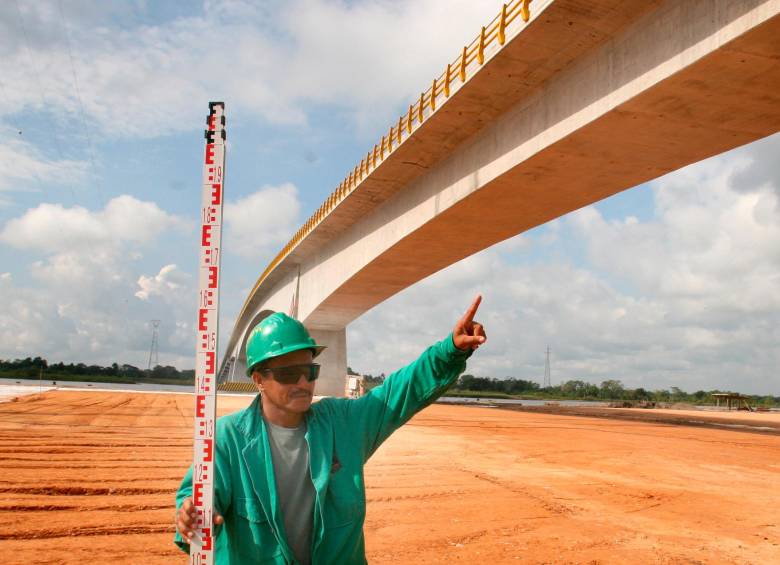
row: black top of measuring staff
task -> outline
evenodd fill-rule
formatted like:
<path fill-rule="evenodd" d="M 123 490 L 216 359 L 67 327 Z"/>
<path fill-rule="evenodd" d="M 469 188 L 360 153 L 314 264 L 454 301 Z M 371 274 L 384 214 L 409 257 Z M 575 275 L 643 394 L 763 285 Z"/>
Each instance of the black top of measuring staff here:
<path fill-rule="evenodd" d="M 206 121 L 207 125 L 211 125 L 210 124 L 211 117 L 215 114 L 215 107 L 219 105 L 224 109 L 224 102 L 218 101 L 209 102 L 209 116 L 207 116 Z M 214 143 L 214 135 L 215 131 L 207 129 L 204 133 L 204 136 L 208 143 Z M 224 113 L 220 118 L 220 122 L 223 127 L 221 131 L 221 136 L 224 141 L 226 138 L 226 132 L 224 128 L 226 121 Z"/>

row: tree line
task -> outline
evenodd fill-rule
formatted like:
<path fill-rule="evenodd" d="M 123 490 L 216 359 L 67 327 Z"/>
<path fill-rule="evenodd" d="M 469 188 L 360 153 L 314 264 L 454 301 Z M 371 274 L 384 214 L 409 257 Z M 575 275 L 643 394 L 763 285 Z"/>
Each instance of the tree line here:
<path fill-rule="evenodd" d="M 543 387 L 534 381 L 512 378 L 501 379 L 464 374 L 460 376 L 456 384 L 451 390 L 463 392 L 494 393 L 544 398 L 615 401 L 636 401 L 702 404 L 716 404 L 713 394 L 733 391 L 711 390 L 707 391 L 701 390 L 689 393 L 675 386 L 665 389 L 647 390 L 641 387 L 635 388 L 625 387 L 620 380 L 604 380 L 598 385 L 580 380 L 570 380 L 555 386 Z M 755 405 L 772 406 L 780 406 L 780 396 L 762 395 L 746 395 Z"/>
<path fill-rule="evenodd" d="M 462 374 L 448 392 L 465 395 L 472 394 L 479 396 L 500 395 L 532 398 L 619 401 L 675 402 L 698 404 L 715 404 L 712 394 L 733 391 L 709 390 L 699 390 L 690 394 L 675 386 L 668 389 L 647 390 L 641 387 L 632 389 L 624 386 L 620 380 L 604 380 L 598 385 L 580 380 L 570 380 L 555 386 L 542 387 L 538 382 L 510 377 L 505 378 L 479 377 L 469 374 Z M 137 382 L 190 384 L 194 382 L 194 369 L 180 370 L 172 366 L 158 365 L 151 369 L 143 369 L 127 364 L 113 363 L 109 366 L 89 365 L 82 363 L 49 363 L 41 357 L 8 360 L 0 360 L 0 377 L 34 379 L 42 377 L 48 380 L 71 380 L 117 382 Z M 755 406 L 780 406 L 780 396 L 762 395 L 747 395 Z M 363 375 L 366 391 L 384 382 L 385 373 L 376 376 L 369 374 Z M 352 368 L 348 367 L 348 375 L 358 375 Z"/>
<path fill-rule="evenodd" d="M 183 383 L 194 383 L 194 370 L 179 370 L 172 366 L 164 366 L 158 365 L 151 369 L 142 369 L 129 364 L 119 364 L 115 362 L 108 366 L 92 365 L 81 363 L 48 363 L 46 359 L 39 357 L 28 357 L 23 359 L 7 360 L 0 360 L 0 377 L 13 378 L 36 379 L 40 377 L 50 380 L 80 380 L 118 382 L 150 382 L 179 381 Z"/>
<path fill-rule="evenodd" d="M 648 390 L 642 387 L 634 388 L 625 387 L 620 380 L 604 380 L 599 385 L 580 380 L 570 380 L 555 386 L 545 387 L 534 381 L 510 377 L 504 378 L 478 377 L 471 374 L 462 374 L 447 393 L 481 396 L 513 396 L 529 398 L 616 401 L 656 402 L 702 404 L 716 404 L 715 399 L 712 394 L 732 391 L 711 390 L 707 391 L 701 390 L 689 393 L 675 386 L 668 389 Z M 780 406 L 780 396 L 762 395 L 747 395 L 755 406 Z M 378 376 L 364 375 L 367 390 L 382 383 L 386 375 L 382 374 Z M 355 374 L 350 368 L 350 374 Z"/>

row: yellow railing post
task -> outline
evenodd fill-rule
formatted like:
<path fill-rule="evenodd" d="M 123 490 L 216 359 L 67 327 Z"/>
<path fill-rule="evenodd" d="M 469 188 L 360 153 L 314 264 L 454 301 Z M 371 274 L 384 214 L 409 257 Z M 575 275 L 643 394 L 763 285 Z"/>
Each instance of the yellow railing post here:
<path fill-rule="evenodd" d="M 484 58 L 485 36 L 486 29 L 484 25 L 481 29 L 478 48 L 478 61 L 481 66 L 484 62 Z"/>
<path fill-rule="evenodd" d="M 421 93 L 419 105 L 418 110 L 418 120 L 420 124 L 422 124 L 424 117 L 424 93 Z"/>
<path fill-rule="evenodd" d="M 433 80 L 431 92 L 431 112 L 435 111 L 436 101 L 437 80 L 435 77 Z"/>
<path fill-rule="evenodd" d="M 412 127 L 413 105 L 409 105 L 409 110 L 407 114 L 407 133 L 411 135 L 412 129 Z"/>
<path fill-rule="evenodd" d="M 450 95 L 450 81 L 451 65 L 449 62 L 447 65 L 445 77 L 444 90 L 445 96 L 447 99 Z"/>
<path fill-rule="evenodd" d="M 530 15 L 529 5 L 531 1 L 532 0 L 522 0 L 521 14 L 523 21 L 527 23 L 529 21 Z"/>
<path fill-rule="evenodd" d="M 468 51 L 467 46 L 464 46 L 461 58 L 460 70 L 459 73 L 461 82 L 465 84 L 466 78 L 466 69 L 467 65 Z"/>
<path fill-rule="evenodd" d="M 506 17 L 507 15 L 507 4 L 503 4 L 501 13 L 500 18 L 498 30 L 498 36 L 499 44 L 503 46 L 505 42 Z"/>
<path fill-rule="evenodd" d="M 380 160 L 383 160 L 384 158 L 385 138 L 383 135 L 380 145 Z"/>
<path fill-rule="evenodd" d="M 403 118 L 402 115 L 399 119 L 397 131 L 397 142 L 400 144 L 402 140 Z"/>

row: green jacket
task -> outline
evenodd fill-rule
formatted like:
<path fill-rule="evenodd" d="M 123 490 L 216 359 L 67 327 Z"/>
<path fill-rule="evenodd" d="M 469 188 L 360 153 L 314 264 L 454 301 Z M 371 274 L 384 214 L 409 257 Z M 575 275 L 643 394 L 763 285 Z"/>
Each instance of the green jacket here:
<path fill-rule="evenodd" d="M 325 398 L 312 405 L 306 415 L 310 470 L 316 494 L 312 535 L 312 563 L 316 565 L 333 564 L 366 564 L 363 529 L 366 505 L 363 467 L 368 459 L 393 432 L 443 393 L 464 369 L 470 353 L 457 350 L 450 336 L 430 347 L 415 361 L 389 376 L 383 383 L 359 399 Z M 214 489 L 214 507 L 226 520 L 215 536 L 216 565 L 231 565 L 255 563 L 286 564 L 296 563 L 288 545 L 276 490 L 270 446 L 258 396 L 247 409 L 220 418 L 217 423 L 216 478 Z M 176 503 L 177 509 L 192 492 L 192 467 L 177 492 Z M 189 546 L 177 533 L 174 541 L 186 553 Z"/>

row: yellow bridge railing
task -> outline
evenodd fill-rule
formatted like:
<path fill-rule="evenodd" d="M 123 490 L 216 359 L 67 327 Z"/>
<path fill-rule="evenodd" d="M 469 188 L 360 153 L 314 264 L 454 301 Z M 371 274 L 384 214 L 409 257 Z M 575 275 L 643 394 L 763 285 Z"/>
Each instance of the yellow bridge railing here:
<path fill-rule="evenodd" d="M 440 76 L 433 79 L 431 87 L 421 93 L 419 100 L 409 106 L 408 112 L 400 117 L 380 140 L 353 169 L 315 212 L 308 219 L 264 270 L 252 290 L 250 297 L 267 277 L 302 240 L 348 195 L 358 187 L 359 183 L 385 159 L 396 148 L 436 110 L 439 98 L 443 98 L 442 103 L 450 96 L 452 88 L 465 84 L 469 74 L 469 65 L 475 61 L 480 65 L 484 64 L 486 49 L 496 41 L 502 47 L 506 40 L 506 29 L 520 16 L 524 22 L 528 22 L 530 15 L 529 6 L 532 0 L 513 0 L 502 6 L 501 12 L 486 26 L 482 27 L 479 36 L 470 44 L 464 47 L 458 58 L 449 64 Z M 245 303 L 240 316 L 246 307 Z"/>
<path fill-rule="evenodd" d="M 257 386 L 252 382 L 223 382 L 218 385 L 218 391 L 223 392 L 246 393 L 257 393 L 258 391 Z"/>

